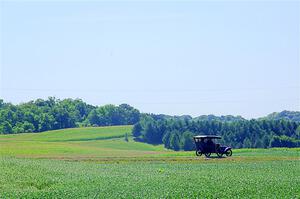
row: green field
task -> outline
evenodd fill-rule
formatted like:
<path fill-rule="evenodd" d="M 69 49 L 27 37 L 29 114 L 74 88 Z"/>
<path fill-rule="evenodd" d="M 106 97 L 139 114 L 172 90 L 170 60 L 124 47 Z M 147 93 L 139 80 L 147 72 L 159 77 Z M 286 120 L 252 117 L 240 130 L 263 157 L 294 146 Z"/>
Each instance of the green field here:
<path fill-rule="evenodd" d="M 116 126 L 112 127 L 101 127 L 60 130 L 34 134 L 0 135 L 0 198 L 300 198 L 300 149 L 245 149 L 233 150 L 234 154 L 229 158 L 212 158 L 196 157 L 193 152 L 177 152 L 166 150 L 161 145 L 155 146 L 133 141 L 129 135 L 129 143 L 124 140 L 125 133 L 130 134 L 132 126 Z"/>
<path fill-rule="evenodd" d="M 131 135 L 132 126 L 114 126 L 112 127 L 97 127 L 89 128 L 69 129 L 45 132 L 43 133 L 31 133 L 12 135 L 0 135 L 0 155 L 5 156 L 37 158 L 68 159 L 96 159 L 108 157 L 133 157 L 144 156 L 148 154 L 158 154 L 165 150 L 162 146 L 155 146 L 138 142 L 134 142 L 130 137 L 127 143 L 124 138 L 125 133 Z"/>

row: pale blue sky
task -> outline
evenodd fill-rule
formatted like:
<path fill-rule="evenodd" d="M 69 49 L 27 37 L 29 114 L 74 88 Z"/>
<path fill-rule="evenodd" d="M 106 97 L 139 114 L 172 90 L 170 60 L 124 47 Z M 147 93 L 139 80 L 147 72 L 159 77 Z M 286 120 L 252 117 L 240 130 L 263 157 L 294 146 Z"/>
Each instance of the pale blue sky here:
<path fill-rule="evenodd" d="M 61 3 L 57 1 L 41 2 L 1 1 L 1 27 L 0 98 L 13 103 L 25 102 L 33 99 L 54 96 L 58 98 L 80 98 L 87 102 L 95 105 L 128 103 L 143 112 L 163 113 L 173 115 L 189 114 L 193 116 L 208 114 L 224 115 L 228 114 L 239 115 L 249 118 L 259 117 L 275 111 L 290 110 L 300 110 L 300 64 L 299 60 L 300 36 L 300 1 L 247 1 L 224 1 L 204 2 L 164 1 L 140 2 L 68 1 Z"/>

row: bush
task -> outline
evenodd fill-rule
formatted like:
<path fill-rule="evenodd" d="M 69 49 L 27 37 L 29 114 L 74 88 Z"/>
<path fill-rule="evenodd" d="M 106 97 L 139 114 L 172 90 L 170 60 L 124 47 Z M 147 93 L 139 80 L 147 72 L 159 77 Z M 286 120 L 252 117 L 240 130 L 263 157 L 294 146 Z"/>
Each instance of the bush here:
<path fill-rule="evenodd" d="M 270 147 L 290 147 L 288 148 L 295 147 L 299 147 L 300 145 L 300 140 L 295 140 L 297 139 L 286 136 L 282 135 L 284 136 L 274 136 L 271 141 L 270 145 L 272 146 Z"/>

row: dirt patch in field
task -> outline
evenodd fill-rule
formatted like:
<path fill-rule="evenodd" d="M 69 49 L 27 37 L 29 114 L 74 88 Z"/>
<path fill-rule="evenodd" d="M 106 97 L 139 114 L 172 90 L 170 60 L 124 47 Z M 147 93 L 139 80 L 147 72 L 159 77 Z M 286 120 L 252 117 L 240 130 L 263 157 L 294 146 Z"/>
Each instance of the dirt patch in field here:
<path fill-rule="evenodd" d="M 240 157 L 242 156 L 236 157 L 226 157 L 220 158 L 214 157 L 210 158 L 202 157 L 108 157 L 86 156 L 34 156 L 30 156 L 30 158 L 43 159 L 52 159 L 68 161 L 79 161 L 86 162 L 109 163 L 119 163 L 142 162 L 156 162 L 161 163 L 165 162 L 170 163 L 214 163 L 221 162 L 219 163 L 248 162 L 257 162 L 268 161 L 291 160 L 300 160 L 300 157 Z M 26 156 L 17 156 L 23 158 Z"/>

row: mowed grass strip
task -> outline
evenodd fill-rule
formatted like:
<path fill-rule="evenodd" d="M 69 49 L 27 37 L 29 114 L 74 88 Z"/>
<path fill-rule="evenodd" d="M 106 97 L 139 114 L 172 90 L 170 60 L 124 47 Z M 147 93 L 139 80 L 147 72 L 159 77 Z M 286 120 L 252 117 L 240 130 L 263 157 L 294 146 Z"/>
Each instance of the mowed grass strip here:
<path fill-rule="evenodd" d="M 300 182 L 299 174 L 300 172 L 299 161 L 277 161 L 255 162 L 235 162 L 227 163 L 217 162 L 190 164 L 191 163 L 174 164 L 159 162 L 142 162 L 120 163 L 98 164 L 94 162 L 70 162 L 55 160 L 22 159 L 10 158 L 2 158 L 0 161 L 0 198 L 299 198 L 300 188 L 299 186 Z"/>
<path fill-rule="evenodd" d="M 55 130 L 38 133 L 30 133 L 16 134 L 4 135 L 0 135 L 0 142 L 15 141 L 35 141 L 54 142 L 77 141 L 101 140 L 106 139 L 117 138 L 124 137 L 125 134 L 131 135 L 132 128 L 131 124 L 126 126 L 118 126 L 96 127 L 75 128 Z"/>

